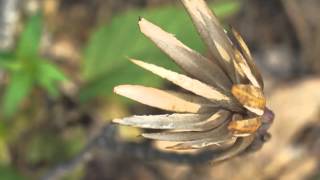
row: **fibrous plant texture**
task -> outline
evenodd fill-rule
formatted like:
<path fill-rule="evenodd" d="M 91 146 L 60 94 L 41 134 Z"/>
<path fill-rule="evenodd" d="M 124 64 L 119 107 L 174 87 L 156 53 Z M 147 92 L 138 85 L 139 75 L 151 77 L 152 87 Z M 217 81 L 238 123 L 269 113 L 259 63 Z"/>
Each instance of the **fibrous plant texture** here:
<path fill-rule="evenodd" d="M 139 26 L 142 33 L 152 41 L 165 53 L 169 56 L 185 71 L 187 75 L 180 74 L 161 67 L 138 60 L 130 59 L 133 63 L 169 81 L 185 90 L 181 91 L 162 90 L 138 85 L 121 85 L 114 88 L 115 93 L 134 100 L 146 105 L 173 112 L 173 114 L 135 116 L 112 120 L 116 123 L 148 129 L 162 130 L 161 132 L 143 133 L 143 137 L 159 141 L 170 141 L 176 144 L 167 148 L 175 150 L 184 150 L 195 149 L 199 151 L 210 148 L 217 148 L 224 151 L 216 161 L 226 159 L 236 155 L 246 150 L 259 149 L 269 136 L 267 131 L 273 119 L 273 113 L 266 106 L 266 101 L 263 91 L 263 80 L 244 41 L 238 32 L 231 28 L 228 34 L 203 0 L 180 0 L 188 12 L 202 39 L 206 45 L 211 56 L 208 58 L 191 49 L 170 34 L 143 18 L 139 19 Z"/>

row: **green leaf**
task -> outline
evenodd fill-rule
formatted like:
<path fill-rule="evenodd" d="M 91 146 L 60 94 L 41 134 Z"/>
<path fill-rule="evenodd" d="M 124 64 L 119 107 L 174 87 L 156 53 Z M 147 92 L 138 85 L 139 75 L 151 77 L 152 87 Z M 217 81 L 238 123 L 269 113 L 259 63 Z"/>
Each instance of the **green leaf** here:
<path fill-rule="evenodd" d="M 38 74 L 36 75 L 37 81 L 38 84 L 49 92 L 49 94 L 53 96 L 57 96 L 59 93 L 58 87 L 57 84 L 58 82 L 63 81 L 67 79 L 62 71 L 61 71 L 54 65 L 49 63 L 48 60 L 41 60 L 41 59 L 37 61 L 39 61 L 38 68 Z"/>
<path fill-rule="evenodd" d="M 26 178 L 23 178 L 17 170 L 12 168 L 13 167 L 4 166 L 0 166 L 0 169 L 1 179 L 12 180 L 22 180 Z"/>
<path fill-rule="evenodd" d="M 231 16 L 240 10 L 241 6 L 242 5 L 238 2 L 240 1 L 225 1 L 218 3 L 213 6 L 213 8 L 212 8 L 216 15 L 222 17 L 226 17 Z"/>
<path fill-rule="evenodd" d="M 38 55 L 38 53 L 42 32 L 42 15 L 38 14 L 31 17 L 30 18 L 26 24 L 24 28 L 24 30 L 21 35 L 17 47 L 17 57 L 21 60 Z"/>
<path fill-rule="evenodd" d="M 174 34 L 183 42 L 192 48 L 204 53 L 204 47 L 187 13 L 180 7 L 174 7 L 170 6 L 157 9 L 139 10 L 130 11 L 124 14 L 119 15 L 113 18 L 110 24 L 105 25 L 99 28 L 93 33 L 85 52 L 84 56 L 83 77 L 87 83 L 80 91 L 80 99 L 87 100 L 93 97 L 104 95 L 112 95 L 112 88 L 118 84 L 131 83 L 150 85 L 157 87 L 163 85 L 163 80 L 137 67 L 130 64 L 126 57 L 131 57 L 144 60 L 177 71 L 177 66 L 171 60 L 146 38 L 140 32 L 137 24 L 139 15 L 153 22 L 167 31 Z M 219 18 L 228 16 L 236 12 L 239 8 L 239 1 L 227 1 L 227 2 L 213 6 Z"/>
<path fill-rule="evenodd" d="M 20 72 L 15 72 L 11 74 L 10 84 L 9 82 L 9 84 L 6 88 L 3 101 L 3 107 L 2 111 L 6 117 L 10 117 L 16 112 L 19 105 L 30 92 L 33 84 L 32 78 L 28 73 Z"/>
<path fill-rule="evenodd" d="M 0 69 L 8 70 L 15 71 L 13 70 L 18 70 L 20 67 L 19 63 L 15 60 L 15 57 L 13 53 L 0 53 Z"/>

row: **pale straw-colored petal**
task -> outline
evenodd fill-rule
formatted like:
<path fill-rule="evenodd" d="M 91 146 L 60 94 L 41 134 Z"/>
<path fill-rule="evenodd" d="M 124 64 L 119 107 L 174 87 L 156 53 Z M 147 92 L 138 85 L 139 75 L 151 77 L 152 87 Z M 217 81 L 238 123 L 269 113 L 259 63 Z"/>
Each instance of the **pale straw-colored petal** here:
<path fill-rule="evenodd" d="M 139 116 L 135 116 L 112 120 L 115 122 L 124 125 L 128 125 L 142 128 L 153 129 L 164 129 L 168 130 L 189 131 L 204 131 L 215 128 L 221 124 L 226 121 L 230 114 L 230 112 L 224 110 L 220 110 L 216 113 L 194 114 L 173 114 L 155 115 Z"/>
<path fill-rule="evenodd" d="M 198 79 L 209 84 L 220 88 L 226 91 L 230 91 L 232 83 L 227 75 L 222 71 L 220 67 L 203 56 L 195 51 L 191 49 L 178 40 L 175 36 L 166 32 L 159 27 L 144 19 L 139 20 L 139 25 L 142 33 L 143 33 L 150 39 L 164 52 L 169 56 L 183 69 L 188 73 Z"/>
<path fill-rule="evenodd" d="M 200 35 L 207 46 L 209 50 L 214 57 L 214 61 L 218 60 L 217 64 L 218 63 L 221 65 L 225 72 L 227 72 L 232 81 L 235 82 L 235 78 L 233 62 L 233 56 L 232 45 L 223 28 L 211 10 L 209 9 L 204 0 L 181 0 L 181 1 L 187 10 L 191 17 Z"/>
<path fill-rule="evenodd" d="M 208 99 L 212 101 L 219 106 L 227 108 L 231 110 L 236 110 L 238 111 L 240 107 L 233 101 L 231 97 L 224 94 L 220 91 L 217 89 L 190 77 L 180 74 L 152 64 L 146 63 L 142 61 L 132 59 L 131 61 L 137 65 L 163 78 L 168 80 L 177 85 L 191 92 L 200 96 Z"/>
<path fill-rule="evenodd" d="M 182 95 L 177 96 L 181 93 L 174 93 L 171 91 L 166 91 L 153 88 L 136 85 L 121 85 L 114 88 L 114 92 L 118 94 L 134 100 L 146 105 L 158 108 L 169 111 L 180 112 L 187 112 L 192 113 L 203 112 L 203 108 L 208 109 L 208 105 L 199 103 L 199 102 L 203 102 L 202 98 L 189 95 Z"/>

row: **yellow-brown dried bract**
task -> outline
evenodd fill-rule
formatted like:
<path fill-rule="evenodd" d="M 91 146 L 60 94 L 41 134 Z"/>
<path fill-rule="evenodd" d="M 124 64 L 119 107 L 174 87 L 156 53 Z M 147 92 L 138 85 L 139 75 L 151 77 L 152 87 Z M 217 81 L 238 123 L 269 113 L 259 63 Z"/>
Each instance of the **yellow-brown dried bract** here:
<path fill-rule="evenodd" d="M 252 85 L 237 84 L 239 85 L 234 85 L 232 88 L 232 93 L 235 98 L 247 109 L 252 112 L 258 115 L 262 115 L 264 111 L 266 104 L 266 100 L 261 89 Z"/>
<path fill-rule="evenodd" d="M 247 136 L 251 134 L 256 132 L 261 125 L 261 117 L 254 117 L 256 118 L 245 119 L 241 120 L 235 119 L 232 120 L 228 126 L 228 129 L 232 132 L 234 136 Z"/>

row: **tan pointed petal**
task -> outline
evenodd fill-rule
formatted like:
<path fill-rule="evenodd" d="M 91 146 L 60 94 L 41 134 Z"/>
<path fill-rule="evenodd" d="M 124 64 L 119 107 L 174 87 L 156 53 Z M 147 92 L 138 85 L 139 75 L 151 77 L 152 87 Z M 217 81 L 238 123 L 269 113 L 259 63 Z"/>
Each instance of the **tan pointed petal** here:
<path fill-rule="evenodd" d="M 139 25 L 142 33 L 143 33 L 150 39 L 163 51 L 168 55 L 180 66 L 188 73 L 202 81 L 220 88 L 226 91 L 230 91 L 232 84 L 230 80 L 227 75 L 223 72 L 219 66 L 211 62 L 200 54 L 195 51 L 191 49 L 175 38 L 175 36 L 166 32 L 157 26 L 148 21 L 144 19 L 139 20 Z"/>
<path fill-rule="evenodd" d="M 157 129 L 175 130 L 180 131 L 203 131 L 215 128 L 219 125 L 226 121 L 230 114 L 230 112 L 224 110 L 220 110 L 212 115 L 207 113 L 203 114 L 171 114 L 159 115 L 139 116 L 135 116 L 118 119 L 112 121 L 124 125 L 128 125 L 142 128 Z"/>
<path fill-rule="evenodd" d="M 234 136 L 239 137 L 245 137 L 251 135 L 257 131 L 261 126 L 262 122 L 261 121 L 261 116 L 258 116 L 260 117 L 256 117 L 247 119 L 233 119 L 230 123 L 228 127 L 228 129 L 232 132 Z"/>
<path fill-rule="evenodd" d="M 234 49 L 235 59 L 236 62 L 240 67 L 242 71 L 245 75 L 251 83 L 253 85 L 256 87 L 261 88 L 261 86 L 259 82 L 256 77 L 251 70 L 247 62 L 241 53 L 238 49 Z M 242 72 L 239 72 L 237 73 L 241 73 Z"/>
<path fill-rule="evenodd" d="M 237 62 L 239 61 L 233 61 L 234 63 L 235 71 L 236 83 L 234 84 L 240 84 L 249 83 L 245 81 L 247 81 L 247 78 L 242 69 L 239 63 Z"/>
<path fill-rule="evenodd" d="M 202 98 L 189 95 L 182 94 L 179 96 L 176 95 L 180 93 L 173 93 L 170 91 L 166 91 L 153 88 L 136 85 L 121 85 L 114 88 L 114 92 L 118 94 L 134 100 L 146 105 L 158 108 L 169 111 L 182 112 L 186 112 L 193 113 L 202 112 L 203 108 L 208 107 L 207 105 L 198 103 L 199 102 L 204 102 Z"/>
<path fill-rule="evenodd" d="M 151 133 L 143 133 L 142 136 L 146 138 L 157 140 L 168 141 L 189 141 L 202 139 L 218 137 L 223 137 L 231 135 L 231 133 L 227 128 L 227 121 L 222 125 L 216 128 L 209 131 L 201 132 L 171 132 Z"/>
<path fill-rule="evenodd" d="M 217 162 L 232 158 L 233 157 L 244 151 L 244 150 L 250 146 L 254 139 L 254 135 L 252 135 L 250 136 L 237 138 L 236 143 L 235 141 L 234 145 L 227 149 L 221 152 L 223 153 L 220 154 L 216 156 L 218 157 L 214 159 L 213 162 Z"/>
<path fill-rule="evenodd" d="M 208 85 L 197 80 L 181 74 L 174 72 L 158 66 L 140 61 L 138 60 L 131 60 L 132 62 L 145 69 L 152 72 L 157 75 L 172 82 L 173 83 L 191 92 L 200 96 L 208 99 L 212 101 L 218 105 L 228 108 L 232 110 L 239 110 L 239 107 L 232 101 L 230 97 L 224 94 L 218 90 Z"/>
<path fill-rule="evenodd" d="M 181 1 L 187 10 L 191 17 L 200 35 L 214 57 L 222 67 L 228 74 L 231 79 L 235 82 L 234 67 L 232 62 L 233 60 L 233 56 L 232 45 L 229 39 L 224 31 L 224 28 L 220 24 L 218 20 L 210 9 L 209 9 L 204 0 L 181 0 Z"/>
<path fill-rule="evenodd" d="M 234 85 L 232 88 L 232 93 L 237 100 L 247 109 L 252 112 L 258 115 L 263 115 L 266 105 L 266 100 L 261 89 L 251 85 L 246 85 L 241 84 L 237 85 Z"/>
<path fill-rule="evenodd" d="M 240 48 L 242 53 L 244 54 L 245 58 L 251 59 L 252 60 L 253 58 L 249 49 L 247 45 L 242 37 L 238 31 L 232 27 L 231 28 L 232 35 L 234 39 L 237 42 L 233 42 L 237 45 L 236 46 Z"/>
<path fill-rule="evenodd" d="M 249 49 L 244 40 L 240 34 L 241 33 L 237 32 L 234 28 L 231 28 L 232 33 L 238 47 L 240 47 L 241 52 L 244 56 L 252 72 L 258 81 L 260 85 L 260 86 L 263 90 L 264 85 L 262 76 L 260 72 L 255 64 L 252 56 Z"/>

